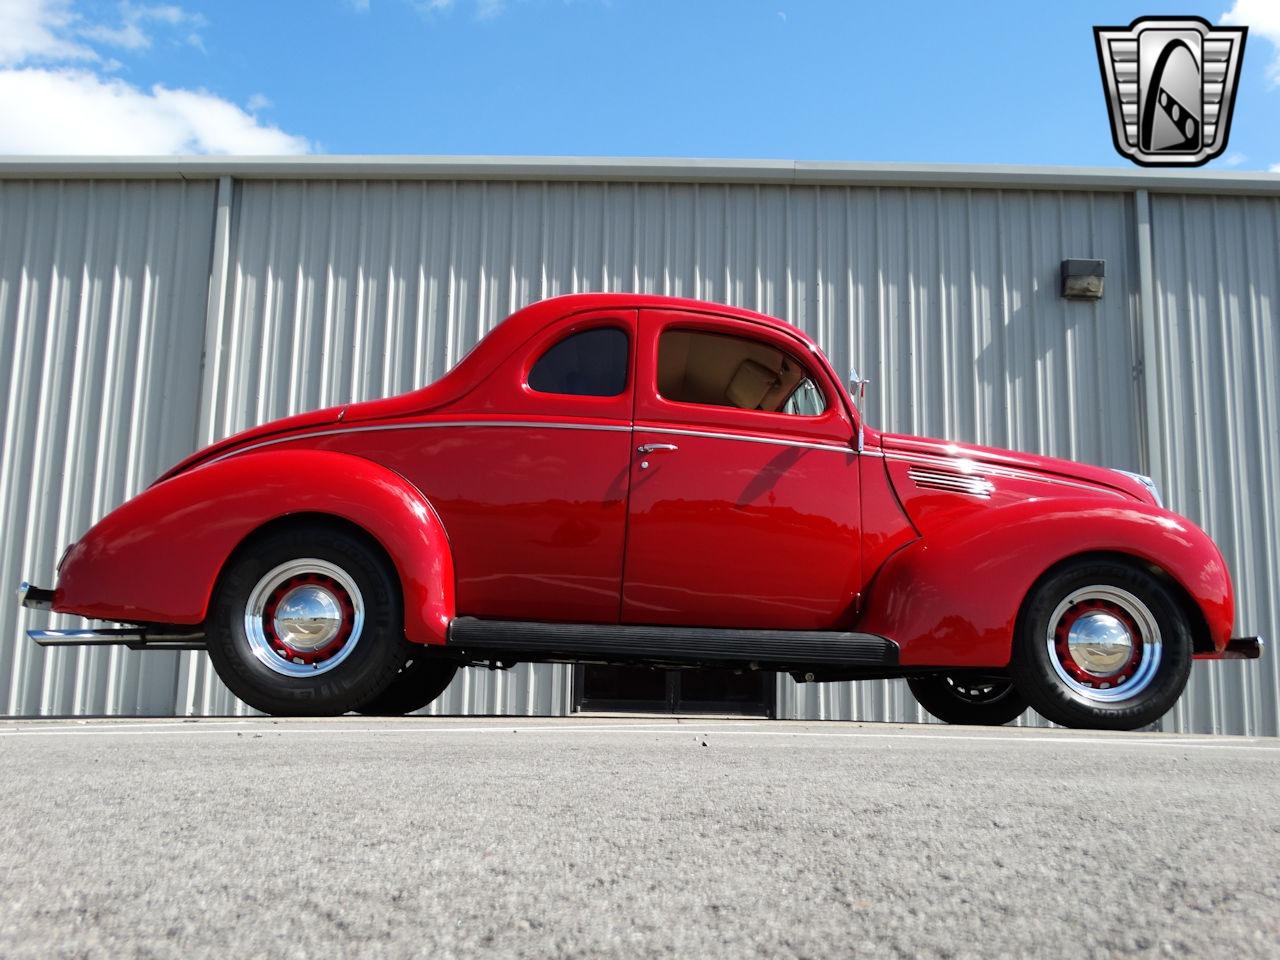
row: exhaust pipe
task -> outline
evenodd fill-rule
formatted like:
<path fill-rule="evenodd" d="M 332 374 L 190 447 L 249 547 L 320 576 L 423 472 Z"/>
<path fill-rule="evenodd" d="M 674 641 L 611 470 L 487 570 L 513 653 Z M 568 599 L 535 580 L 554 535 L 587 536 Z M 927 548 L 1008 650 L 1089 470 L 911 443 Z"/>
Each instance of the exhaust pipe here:
<path fill-rule="evenodd" d="M 27 630 L 28 637 L 42 647 L 87 646 L 124 646 L 136 650 L 156 649 L 179 650 L 202 650 L 206 648 L 203 631 L 164 631 L 135 628 L 120 628 L 57 630 Z M 52 610 L 54 590 L 35 586 L 24 580 L 18 588 L 18 603 L 27 609 Z"/>
<path fill-rule="evenodd" d="M 206 649 L 203 632 L 179 633 L 154 632 L 136 628 L 107 628 L 96 630 L 83 629 L 73 630 L 27 630 L 28 637 L 43 647 L 88 646 L 123 646 L 135 650 L 201 650 Z"/>

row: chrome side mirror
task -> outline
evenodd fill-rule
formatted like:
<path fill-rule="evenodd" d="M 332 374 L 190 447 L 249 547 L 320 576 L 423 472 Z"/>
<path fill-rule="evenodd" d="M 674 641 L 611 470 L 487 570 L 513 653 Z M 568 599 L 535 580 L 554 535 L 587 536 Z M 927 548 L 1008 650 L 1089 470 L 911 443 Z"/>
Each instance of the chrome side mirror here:
<path fill-rule="evenodd" d="M 861 378 L 855 368 L 851 368 L 849 378 L 849 386 L 851 395 L 855 401 L 860 405 L 865 398 L 866 388 L 871 381 L 867 378 Z"/>

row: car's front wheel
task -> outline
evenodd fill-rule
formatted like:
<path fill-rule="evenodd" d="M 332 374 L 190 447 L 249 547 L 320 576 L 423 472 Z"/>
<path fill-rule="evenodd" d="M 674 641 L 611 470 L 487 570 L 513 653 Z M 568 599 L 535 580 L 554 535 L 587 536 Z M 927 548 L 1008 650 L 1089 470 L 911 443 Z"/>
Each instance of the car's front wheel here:
<path fill-rule="evenodd" d="M 1007 677 L 970 674 L 937 674 L 908 677 L 908 686 L 920 705 L 929 713 L 938 719 L 951 724 L 972 725 L 1001 725 L 1011 722 L 1025 711 L 1027 704 Z"/>
<path fill-rule="evenodd" d="M 206 626 L 207 649 L 220 678 L 235 695 L 254 708 L 275 715 L 337 715 L 353 709 L 377 696 L 392 682 L 412 651 L 404 637 L 398 581 L 388 562 L 370 542 L 352 531 L 318 524 L 270 533 L 243 548 L 230 562 L 220 578 Z"/>
<path fill-rule="evenodd" d="M 1103 729 L 1135 729 L 1155 722 L 1173 706 L 1187 684 L 1192 663 L 1193 643 L 1187 617 L 1163 584 L 1153 575 L 1135 566 L 1112 560 L 1087 560 L 1071 564 L 1048 577 L 1033 590 L 1020 617 L 1010 669 L 1018 688 L 1033 708 L 1050 720 L 1063 726 Z"/>

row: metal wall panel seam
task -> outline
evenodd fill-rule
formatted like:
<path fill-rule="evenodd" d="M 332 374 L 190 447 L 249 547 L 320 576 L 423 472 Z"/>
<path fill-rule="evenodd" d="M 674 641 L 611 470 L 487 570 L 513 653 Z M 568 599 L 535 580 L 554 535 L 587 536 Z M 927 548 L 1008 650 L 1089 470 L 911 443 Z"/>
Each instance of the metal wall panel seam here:
<path fill-rule="evenodd" d="M 214 196 L 213 227 L 205 302 L 206 306 L 203 345 L 200 366 L 200 402 L 193 448 L 197 449 L 212 442 L 214 415 L 218 405 L 216 399 L 223 359 L 222 334 L 225 328 L 231 254 L 231 215 L 235 184 L 231 176 L 224 175 L 219 178 Z M 209 669 L 205 654 L 191 651 L 178 652 L 177 684 L 180 702 L 175 703 L 175 711 L 181 715 L 197 714 L 197 694 L 201 674 Z"/>
<path fill-rule="evenodd" d="M 1142 374 L 1143 394 L 1143 415 L 1142 419 L 1145 459 L 1143 471 L 1159 482 L 1164 476 L 1164 459 L 1162 455 L 1160 421 L 1158 353 L 1150 199 L 1147 190 L 1136 190 L 1133 195 L 1136 249 L 1139 272 L 1139 317 L 1141 332 L 1141 351 L 1138 362 Z"/>

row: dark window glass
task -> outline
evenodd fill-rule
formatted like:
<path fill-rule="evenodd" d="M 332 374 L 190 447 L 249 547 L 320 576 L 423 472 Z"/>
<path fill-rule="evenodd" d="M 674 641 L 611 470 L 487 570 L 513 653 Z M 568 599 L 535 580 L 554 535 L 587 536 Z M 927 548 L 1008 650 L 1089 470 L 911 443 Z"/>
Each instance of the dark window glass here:
<path fill-rule="evenodd" d="M 825 397 L 803 366 L 794 357 L 763 342 L 738 336 L 689 330 L 669 329 L 662 333 L 659 344 L 658 389 L 661 396 L 673 401 L 815 417 L 826 409 Z"/>
<path fill-rule="evenodd" d="M 533 390 L 543 393 L 585 396 L 610 397 L 620 395 L 626 390 L 628 363 L 628 336 L 622 329 L 606 327 L 593 329 L 574 334 L 550 347 L 539 359 L 530 372 L 527 383 Z"/>

